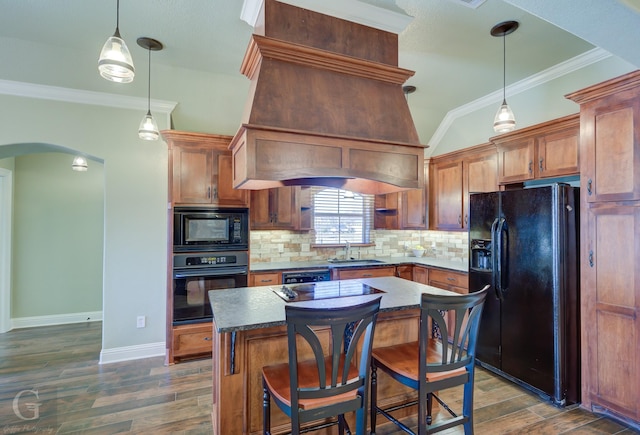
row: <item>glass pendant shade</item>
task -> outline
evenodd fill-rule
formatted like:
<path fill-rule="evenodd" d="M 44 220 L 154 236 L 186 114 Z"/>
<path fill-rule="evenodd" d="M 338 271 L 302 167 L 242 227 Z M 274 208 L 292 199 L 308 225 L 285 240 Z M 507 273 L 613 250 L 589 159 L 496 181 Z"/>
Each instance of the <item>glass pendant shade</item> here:
<path fill-rule="evenodd" d="M 502 104 L 495 115 L 493 127 L 495 132 L 502 133 L 508 132 L 514 130 L 516 124 L 514 115 L 512 111 L 506 102 L 506 100 L 503 100 Z"/>
<path fill-rule="evenodd" d="M 139 127 L 139 137 L 144 140 L 158 140 L 159 136 L 159 131 L 156 123 L 150 111 L 149 110 L 142 120 Z"/>
<path fill-rule="evenodd" d="M 73 161 L 72 164 L 72 168 L 74 171 L 78 171 L 83 172 L 88 170 L 88 164 L 86 158 L 82 156 L 76 156 Z"/>
<path fill-rule="evenodd" d="M 104 45 L 101 52 L 98 64 L 98 68 L 101 76 L 108 80 L 119 83 L 128 83 L 134 80 L 135 71 L 131 55 L 123 39 L 120 36 L 117 28 L 115 34 L 109 38 Z"/>

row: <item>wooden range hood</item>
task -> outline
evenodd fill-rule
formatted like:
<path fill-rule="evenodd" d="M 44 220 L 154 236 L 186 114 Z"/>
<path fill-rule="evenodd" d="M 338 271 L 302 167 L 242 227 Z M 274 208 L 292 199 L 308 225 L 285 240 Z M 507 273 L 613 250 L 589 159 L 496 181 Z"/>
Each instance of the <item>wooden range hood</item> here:
<path fill-rule="evenodd" d="M 381 194 L 424 187 L 424 145 L 420 144 L 402 86 L 415 73 L 398 67 L 398 35 L 272 0 L 265 0 L 240 71 L 252 81 L 241 125 L 230 145 L 233 156 L 233 187 L 241 189 L 261 189 L 290 185 L 316 185 L 342 188 L 363 193 Z"/>

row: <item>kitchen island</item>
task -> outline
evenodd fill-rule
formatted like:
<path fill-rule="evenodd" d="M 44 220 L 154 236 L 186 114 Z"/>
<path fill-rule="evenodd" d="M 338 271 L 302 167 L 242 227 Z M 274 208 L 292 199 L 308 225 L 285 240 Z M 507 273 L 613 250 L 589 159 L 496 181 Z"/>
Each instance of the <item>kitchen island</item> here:
<path fill-rule="evenodd" d="M 261 370 L 263 366 L 287 361 L 287 342 L 285 322 L 285 300 L 273 292 L 278 287 L 262 286 L 210 291 L 209 296 L 213 313 L 212 364 L 213 387 L 212 416 L 214 434 L 262 434 L 262 393 Z M 336 286 L 342 283 L 345 288 L 360 282 L 383 293 L 335 298 L 325 298 L 296 303 L 321 307 L 337 304 L 342 305 L 355 304 L 382 294 L 381 307 L 374 339 L 374 348 L 416 340 L 418 336 L 418 321 L 421 293 L 452 295 L 456 293 L 395 277 L 381 277 L 354 280 L 332 281 Z M 383 407 L 403 403 L 413 396 L 411 391 L 381 377 L 378 388 L 379 400 Z M 280 433 L 288 430 L 290 419 L 272 405 L 272 433 Z M 327 343 L 329 338 L 329 330 L 320 332 Z"/>

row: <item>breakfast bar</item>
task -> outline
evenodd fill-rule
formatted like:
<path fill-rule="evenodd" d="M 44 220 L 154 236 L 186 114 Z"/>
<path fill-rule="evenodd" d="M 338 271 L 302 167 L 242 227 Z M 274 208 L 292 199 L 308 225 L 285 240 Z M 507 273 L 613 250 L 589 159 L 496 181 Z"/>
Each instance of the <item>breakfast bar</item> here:
<path fill-rule="evenodd" d="M 287 289 L 295 292 L 294 302 L 288 302 L 289 297 L 281 291 L 283 286 L 249 287 L 209 291 L 209 297 L 213 314 L 213 347 L 212 370 L 213 382 L 212 413 L 213 433 L 218 434 L 257 434 L 262 432 L 262 393 L 261 370 L 263 366 L 287 361 L 287 342 L 285 322 L 285 304 L 293 303 L 317 307 L 340 304 L 341 306 L 360 303 L 364 300 L 382 295 L 380 312 L 374 339 L 374 347 L 380 347 L 417 340 L 420 299 L 422 293 L 457 295 L 452 292 L 396 277 L 381 277 L 351 280 L 334 281 L 319 283 L 315 292 L 309 292 L 309 287 L 291 286 Z M 381 378 L 378 389 L 379 403 L 391 406 L 405 402 L 413 397 L 410 391 Z M 284 414 L 272 407 L 272 433 L 286 432 L 289 427 L 289 420 Z M 329 330 L 323 332 L 325 339 L 329 339 Z"/>

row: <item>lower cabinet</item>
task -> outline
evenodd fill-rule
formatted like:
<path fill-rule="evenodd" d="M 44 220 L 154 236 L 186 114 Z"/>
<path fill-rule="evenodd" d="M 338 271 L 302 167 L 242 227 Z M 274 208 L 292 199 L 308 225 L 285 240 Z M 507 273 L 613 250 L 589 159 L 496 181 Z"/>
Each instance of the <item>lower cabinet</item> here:
<path fill-rule="evenodd" d="M 173 326 L 173 358 L 178 359 L 211 355 L 212 349 L 212 322 L 199 323 L 187 325 Z"/>
<path fill-rule="evenodd" d="M 414 266 L 412 265 L 400 265 L 396 267 L 396 276 L 405 279 L 415 281 L 414 278 Z"/>
<path fill-rule="evenodd" d="M 428 284 L 432 286 L 452 291 L 461 294 L 468 294 L 468 274 L 439 269 L 430 269 L 428 276 Z M 453 323 L 455 320 L 451 312 L 449 318 L 445 320 L 448 325 Z M 449 333 L 449 340 L 452 341 L 453 337 Z"/>
<path fill-rule="evenodd" d="M 423 266 L 415 265 L 413 268 L 413 275 L 412 280 L 416 282 L 424 284 L 428 284 L 429 270 L 429 268 Z"/>
<path fill-rule="evenodd" d="M 281 272 L 267 272 L 265 273 L 251 273 L 249 277 L 249 286 L 259 286 L 276 285 L 281 284 Z"/>
<path fill-rule="evenodd" d="M 396 276 L 396 266 L 387 266 L 389 267 L 365 268 L 332 269 L 332 280 L 345 279 L 350 279 L 367 278 L 387 276 Z"/>
<path fill-rule="evenodd" d="M 431 268 L 428 275 L 428 284 L 432 286 L 462 294 L 468 294 L 468 274 L 446 270 Z"/>

